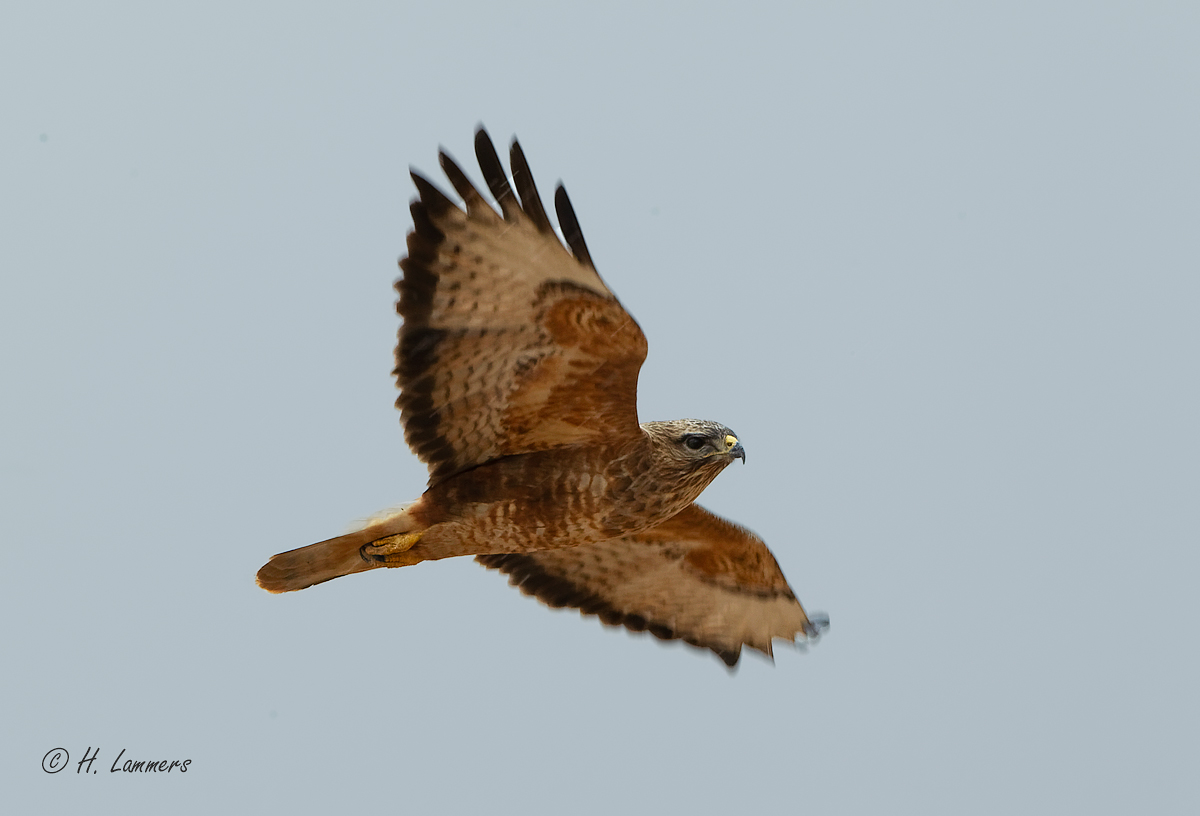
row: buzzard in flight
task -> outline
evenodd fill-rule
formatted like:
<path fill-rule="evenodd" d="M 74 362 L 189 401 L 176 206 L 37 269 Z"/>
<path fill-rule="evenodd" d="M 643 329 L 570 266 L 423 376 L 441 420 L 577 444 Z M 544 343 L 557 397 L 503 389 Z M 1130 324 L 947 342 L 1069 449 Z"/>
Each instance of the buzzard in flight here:
<path fill-rule="evenodd" d="M 693 504 L 701 492 L 732 461 L 746 456 L 734 432 L 719 423 L 690 419 L 638 424 L 635 385 L 648 348 L 642 330 L 598 276 L 563 186 L 558 185 L 554 202 L 566 246 L 562 245 L 543 207 L 523 152 L 515 139 L 511 147 L 512 185 L 486 131 L 476 132 L 474 149 L 499 214 L 443 150 L 439 163 L 465 205 L 465 211 L 421 175 L 412 174 L 419 196 L 411 205 L 413 223 L 398 283 L 400 328 L 395 372 L 406 442 L 430 470 L 429 487 L 418 500 L 356 532 L 276 555 L 257 574 L 258 585 L 272 593 L 298 590 L 351 573 L 466 555 L 509 575 L 511 583 L 553 607 L 573 607 L 613 624 L 710 649 L 732 668 L 745 645 L 771 655 L 773 639 L 816 639 L 829 621 L 806 615 L 765 543 L 752 533 Z"/>

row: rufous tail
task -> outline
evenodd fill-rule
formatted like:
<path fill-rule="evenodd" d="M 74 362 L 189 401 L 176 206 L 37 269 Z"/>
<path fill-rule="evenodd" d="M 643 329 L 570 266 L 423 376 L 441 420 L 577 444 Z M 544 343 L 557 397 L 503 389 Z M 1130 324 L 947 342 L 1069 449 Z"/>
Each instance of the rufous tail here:
<path fill-rule="evenodd" d="M 416 525 L 405 510 L 358 531 L 275 555 L 258 572 L 256 577 L 257 585 L 273 594 L 303 589 L 338 577 L 390 565 L 382 561 L 363 556 L 362 548 L 378 540 L 413 530 Z"/>

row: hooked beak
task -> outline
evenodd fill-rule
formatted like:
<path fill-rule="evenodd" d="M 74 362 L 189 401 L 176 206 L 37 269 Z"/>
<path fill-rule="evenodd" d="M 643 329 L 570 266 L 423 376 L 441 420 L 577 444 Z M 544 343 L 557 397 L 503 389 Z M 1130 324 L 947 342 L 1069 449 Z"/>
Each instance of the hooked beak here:
<path fill-rule="evenodd" d="M 733 458 L 739 458 L 745 465 L 746 457 L 744 449 L 736 437 L 730 434 L 725 437 L 725 443 L 727 447 L 726 454 Z"/>

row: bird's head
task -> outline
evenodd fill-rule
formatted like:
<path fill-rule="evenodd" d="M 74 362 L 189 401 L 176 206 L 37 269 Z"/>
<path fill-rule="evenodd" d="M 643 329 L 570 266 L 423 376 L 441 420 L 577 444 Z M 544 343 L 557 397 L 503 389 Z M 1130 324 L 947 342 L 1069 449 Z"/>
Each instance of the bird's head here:
<path fill-rule="evenodd" d="M 642 428 L 651 438 L 662 462 L 672 469 L 688 473 L 707 473 L 710 480 L 736 458 L 745 462 L 745 452 L 736 435 L 727 427 L 719 423 L 694 418 L 642 424 Z"/>

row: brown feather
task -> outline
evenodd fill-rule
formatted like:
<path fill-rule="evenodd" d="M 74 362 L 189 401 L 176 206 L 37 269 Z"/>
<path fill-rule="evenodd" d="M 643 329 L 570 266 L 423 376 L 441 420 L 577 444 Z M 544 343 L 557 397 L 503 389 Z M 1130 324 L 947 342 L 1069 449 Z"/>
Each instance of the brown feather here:
<path fill-rule="evenodd" d="M 423 529 L 426 525 L 423 503 L 419 501 L 369 524 L 362 529 L 344 535 L 275 555 L 257 572 L 256 582 L 262 588 L 274 594 L 302 589 L 343 576 L 369 570 L 386 565 L 365 559 L 360 552 L 362 547 L 384 537 Z"/>
<path fill-rule="evenodd" d="M 339 577 L 371 569 L 378 565 L 367 562 L 360 556 L 360 547 L 370 542 L 359 533 L 352 533 L 275 555 L 258 572 L 256 577 L 257 585 L 273 594 L 303 589 Z"/>

